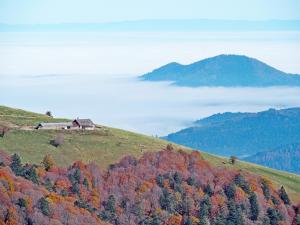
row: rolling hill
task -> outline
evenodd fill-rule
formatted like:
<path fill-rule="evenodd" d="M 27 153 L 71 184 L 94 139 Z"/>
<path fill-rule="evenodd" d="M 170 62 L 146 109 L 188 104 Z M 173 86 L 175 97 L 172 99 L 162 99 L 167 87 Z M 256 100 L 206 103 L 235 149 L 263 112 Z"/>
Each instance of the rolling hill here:
<path fill-rule="evenodd" d="M 277 86 L 300 86 L 300 76 L 295 74 L 289 74 L 276 69 L 256 59 L 240 55 L 219 55 L 214 57 L 209 58 L 187 65 L 182 65 L 176 62 L 170 63 L 140 77 L 141 80 L 148 81 L 170 81 L 174 84 L 180 86 L 196 87 L 203 86 L 218 86 L 233 87 L 237 86 L 242 87 L 248 87 L 252 86 L 256 87 Z"/>
<path fill-rule="evenodd" d="M 233 155 L 240 157 L 245 157 L 260 152 L 266 151 L 284 145 L 296 143 L 300 140 L 300 108 L 291 108 L 279 110 L 271 109 L 266 111 L 255 113 L 230 113 L 216 114 L 206 118 L 196 121 L 193 126 L 182 130 L 164 137 L 164 139 L 169 141 L 209 152 L 213 154 L 228 156 Z"/>
<path fill-rule="evenodd" d="M 131 155 L 138 158 L 142 156 L 145 152 L 150 152 L 159 151 L 167 146 L 170 142 L 126 131 L 108 127 L 98 126 L 96 130 L 92 131 L 78 131 L 36 130 L 31 130 L 30 127 L 44 121 L 69 121 L 65 119 L 58 119 L 49 117 L 42 114 L 33 113 L 22 110 L 0 106 L 0 124 L 10 125 L 11 129 L 3 138 L 0 138 L 0 148 L 8 154 L 18 153 L 21 157 L 23 163 L 29 163 L 40 164 L 46 154 L 51 154 L 58 166 L 64 166 L 72 164 L 74 161 L 81 160 L 85 163 L 89 163 L 94 161 L 103 169 L 112 164 L 116 163 L 126 155 Z M 239 161 L 233 165 L 228 163 L 228 159 L 224 157 L 220 157 L 203 152 L 201 156 L 213 166 L 223 168 L 235 168 L 244 171 L 249 171 L 267 178 L 273 181 L 274 185 L 277 187 L 284 185 L 291 198 L 296 201 L 300 200 L 300 176 L 271 169 L 250 163 Z M 54 147 L 48 143 L 60 132 L 64 133 L 65 140 L 63 144 L 57 148 Z M 173 146 L 175 150 L 181 149 L 184 151 L 192 151 L 188 148 L 174 144 Z"/>
<path fill-rule="evenodd" d="M 245 158 L 243 158 L 243 160 L 261 165 L 276 169 L 294 173 L 300 173 L 300 143 L 295 143 L 297 144 L 291 144 L 278 147 L 276 149 L 267 151 L 265 152 L 260 152 Z"/>

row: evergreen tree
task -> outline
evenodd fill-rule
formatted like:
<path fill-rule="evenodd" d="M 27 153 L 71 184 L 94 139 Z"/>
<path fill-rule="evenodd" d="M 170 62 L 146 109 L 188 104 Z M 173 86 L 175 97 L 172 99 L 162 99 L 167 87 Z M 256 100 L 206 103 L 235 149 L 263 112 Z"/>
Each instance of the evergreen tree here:
<path fill-rule="evenodd" d="M 267 211 L 267 215 L 270 221 L 270 225 L 278 225 L 281 223 L 279 223 L 283 218 L 281 214 L 280 215 L 279 211 L 272 208 L 268 208 Z"/>
<path fill-rule="evenodd" d="M 298 214 L 295 219 L 295 221 L 296 225 L 300 225 L 300 214 Z"/>
<path fill-rule="evenodd" d="M 239 187 L 245 192 L 249 194 L 250 192 L 250 187 L 248 183 L 245 179 L 243 175 L 242 174 L 238 174 L 235 178 L 234 180 L 235 184 Z"/>
<path fill-rule="evenodd" d="M 191 198 L 188 195 L 184 194 L 182 196 L 182 214 L 185 215 L 189 216 L 190 215 L 190 211 L 192 206 Z"/>
<path fill-rule="evenodd" d="M 77 194 L 79 195 L 80 193 L 80 185 L 76 182 L 75 181 L 72 185 L 71 189 L 72 193 Z"/>
<path fill-rule="evenodd" d="M 259 213 L 259 207 L 256 194 L 253 191 L 250 195 L 249 199 L 250 205 L 251 214 L 250 218 L 252 221 L 256 221 L 258 217 Z"/>
<path fill-rule="evenodd" d="M 212 188 L 211 188 L 210 184 L 207 184 L 207 186 L 205 186 L 204 191 L 207 195 L 211 197 L 213 194 Z"/>
<path fill-rule="evenodd" d="M 164 187 L 163 182 L 164 180 L 162 175 L 160 173 L 158 176 L 157 174 L 156 181 L 158 186 L 162 188 Z"/>
<path fill-rule="evenodd" d="M 192 220 L 189 216 L 186 221 L 185 220 L 184 225 L 193 225 L 193 224 Z"/>
<path fill-rule="evenodd" d="M 220 210 L 213 224 L 214 225 L 222 225 L 226 224 L 226 219 L 224 215 L 224 213 L 221 209 L 221 212 Z"/>
<path fill-rule="evenodd" d="M 200 220 L 200 224 L 204 224 L 206 223 L 205 221 L 210 218 L 211 209 L 212 207 L 211 203 L 210 198 L 207 194 L 202 201 L 200 203 L 199 216 Z"/>
<path fill-rule="evenodd" d="M 87 178 L 84 178 L 83 183 L 83 184 L 89 191 L 89 184 Z"/>
<path fill-rule="evenodd" d="M 226 186 L 224 190 L 226 195 L 229 200 L 233 199 L 235 195 L 236 189 L 235 184 L 232 183 L 230 184 L 227 186 Z"/>
<path fill-rule="evenodd" d="M 193 177 L 189 177 L 186 182 L 189 184 L 187 185 L 193 186 L 195 183 L 195 179 Z"/>
<path fill-rule="evenodd" d="M 105 209 L 110 212 L 111 215 L 115 215 L 116 209 L 115 205 L 116 203 L 115 197 L 112 195 L 110 195 L 106 204 L 106 205 Z"/>
<path fill-rule="evenodd" d="M 227 218 L 227 223 L 225 224 L 244 225 L 244 222 L 240 208 L 236 206 L 236 205 L 233 200 L 230 200 L 228 203 L 228 208 L 229 212 Z"/>
<path fill-rule="evenodd" d="M 279 192 L 279 195 L 280 197 L 284 203 L 284 204 L 289 205 L 290 205 L 290 200 L 286 192 L 284 187 L 282 186 Z"/>
<path fill-rule="evenodd" d="M 79 168 L 76 168 L 75 173 L 74 171 L 74 176 L 75 182 L 76 180 L 79 184 L 80 183 L 81 173 Z"/>
<path fill-rule="evenodd" d="M 155 212 L 152 216 L 151 220 L 149 224 L 150 225 L 163 225 L 163 222 L 159 215 L 156 213 Z"/>
<path fill-rule="evenodd" d="M 169 191 L 167 190 L 169 189 L 164 188 L 159 200 L 161 208 L 170 212 L 174 212 L 174 207 L 175 203 L 173 197 Z"/>
<path fill-rule="evenodd" d="M 18 205 L 22 208 L 22 207 L 27 208 L 27 203 L 25 199 L 21 198 L 19 198 L 17 204 Z"/>
<path fill-rule="evenodd" d="M 46 198 L 42 197 L 39 201 L 39 207 L 41 211 L 45 216 L 49 216 L 50 214 L 49 207 L 49 203 Z"/>
<path fill-rule="evenodd" d="M 38 184 L 39 182 L 38 176 L 34 167 L 35 166 L 30 166 L 29 168 L 23 169 L 22 176 L 27 179 L 32 181 L 34 183 Z"/>
<path fill-rule="evenodd" d="M 48 177 L 45 181 L 45 184 L 44 185 L 48 191 L 51 191 L 49 192 L 53 191 L 53 185 L 49 178 Z"/>
<path fill-rule="evenodd" d="M 280 201 L 272 195 L 271 198 L 272 201 L 274 205 L 279 205 L 280 203 Z"/>
<path fill-rule="evenodd" d="M 10 167 L 15 174 L 15 175 L 20 176 L 21 176 L 23 171 L 22 172 L 22 167 L 21 160 L 19 155 L 15 153 L 11 158 L 12 162 L 11 161 Z"/>
<path fill-rule="evenodd" d="M 176 171 L 174 175 L 174 180 L 176 184 L 181 184 L 182 182 L 182 177 L 180 173 Z"/>
<path fill-rule="evenodd" d="M 261 186 L 262 184 L 262 187 L 263 193 L 266 199 L 269 200 L 271 196 L 269 186 L 266 180 L 263 180 Z"/>

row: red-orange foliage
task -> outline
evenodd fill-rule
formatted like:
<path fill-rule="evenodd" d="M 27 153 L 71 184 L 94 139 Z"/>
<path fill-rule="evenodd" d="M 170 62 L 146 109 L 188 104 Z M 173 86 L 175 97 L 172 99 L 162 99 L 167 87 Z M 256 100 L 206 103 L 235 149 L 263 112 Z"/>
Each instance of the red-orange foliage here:
<path fill-rule="evenodd" d="M 181 225 L 182 221 L 182 216 L 180 215 L 172 215 L 167 221 L 167 225 Z"/>
<path fill-rule="evenodd" d="M 151 224 L 151 220 L 158 219 L 167 225 L 181 225 L 189 219 L 194 224 L 200 223 L 199 210 L 204 207 L 200 206 L 204 199 L 209 199 L 211 206 L 208 219 L 211 224 L 220 212 L 226 217 L 228 213 L 228 205 L 229 200 L 225 193 L 225 187 L 235 183 L 235 177 L 240 174 L 247 181 L 251 191 L 256 194 L 260 209 L 261 218 L 266 217 L 268 208 L 274 208 L 283 216 L 286 224 L 291 224 L 295 217 L 297 208 L 284 204 L 270 181 L 268 181 L 271 196 L 279 202 L 275 204 L 264 197 L 261 184 L 262 178 L 256 175 L 232 169 L 218 168 L 213 167 L 201 157 L 200 153 L 195 151 L 190 154 L 169 149 L 158 152 L 145 153 L 140 159 L 129 156 L 125 157 L 118 163 L 111 166 L 106 171 L 102 171 L 93 163 L 86 165 L 79 160 L 68 168 L 61 168 L 53 166 L 46 171 L 43 167 L 36 167 L 38 178 L 38 185 L 19 176 L 15 176 L 7 164 L 0 168 L 0 221 L 8 220 L 12 224 L 26 224 L 25 220 L 30 218 L 34 224 L 104 224 L 103 219 L 112 224 L 130 225 L 137 224 L 147 221 Z M 235 184 L 234 203 L 247 208 L 242 212 L 244 218 L 250 218 L 249 198 L 250 192 Z M 42 214 L 39 202 L 42 198 L 47 201 L 49 209 L 49 215 Z M 26 207 L 19 206 L 26 203 Z M 244 222 L 248 225 L 248 219 Z"/>

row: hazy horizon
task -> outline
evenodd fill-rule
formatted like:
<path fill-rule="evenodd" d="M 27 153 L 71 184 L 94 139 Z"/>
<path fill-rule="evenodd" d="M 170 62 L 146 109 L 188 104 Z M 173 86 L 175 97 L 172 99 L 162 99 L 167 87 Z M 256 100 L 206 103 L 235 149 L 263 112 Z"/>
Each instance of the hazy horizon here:
<path fill-rule="evenodd" d="M 254 0 L 240 1 L 236 0 L 224 1 L 215 0 L 211 1 L 193 0 L 175 2 L 170 0 L 145 2 L 134 0 L 124 2 L 88 0 L 83 2 L 67 0 L 47 0 L 38 2 L 33 0 L 23 0 L 16 2 L 4 0 L 0 2 L 0 87 L 4 95 L 0 95 L 0 104 L 43 113 L 50 109 L 55 116 L 73 118 L 78 116 L 91 118 L 97 123 L 125 129 L 150 135 L 165 135 L 190 125 L 193 121 L 215 113 L 230 111 L 254 112 L 268 109 L 300 106 L 300 89 L 284 87 L 262 88 L 200 88 L 196 89 L 175 87 L 164 83 L 152 83 L 136 81 L 136 77 L 171 62 L 189 64 L 210 57 L 222 54 L 246 55 L 264 62 L 271 66 L 288 73 L 300 74 L 300 23 L 299 2 L 294 0 L 272 0 L 272 8 L 269 1 Z M 41 32 L 33 32 L 28 24 L 56 24 L 81 23 L 73 26 L 56 28 L 49 27 Z M 85 23 L 110 23 L 96 29 Z M 21 31 L 19 26 L 7 26 L 3 24 L 25 24 L 22 32 L 4 32 L 7 31 Z M 61 32 L 50 32 L 56 29 Z M 208 20 L 200 21 L 202 17 Z"/>

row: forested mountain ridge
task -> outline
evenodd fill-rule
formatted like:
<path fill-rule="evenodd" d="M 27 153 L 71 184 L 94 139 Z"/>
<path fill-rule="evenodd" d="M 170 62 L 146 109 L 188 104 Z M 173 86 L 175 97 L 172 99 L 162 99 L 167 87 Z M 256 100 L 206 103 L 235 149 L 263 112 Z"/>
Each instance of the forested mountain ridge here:
<path fill-rule="evenodd" d="M 183 65 L 173 62 L 140 76 L 141 79 L 147 81 L 172 81 L 175 85 L 182 86 L 196 87 L 205 86 L 223 86 L 232 87 L 236 86 L 245 87 L 253 86 L 255 87 L 278 86 L 300 86 L 300 75 L 286 73 L 276 69 L 256 59 L 241 55 L 220 55 L 209 58 L 187 65 Z"/>
<path fill-rule="evenodd" d="M 41 165 L 22 164 L 21 160 L 17 154 L 10 157 L 2 152 L 0 156 L 0 221 L 5 224 L 103 224 L 108 223 L 116 225 L 139 224 L 165 224 L 169 225 L 212 224 L 216 225 L 231 224 L 244 225 L 249 224 L 299 224 L 300 220 L 299 206 L 293 205 L 283 186 L 277 191 L 270 180 L 246 171 L 214 167 L 204 160 L 199 152 L 186 153 L 182 151 L 175 151 L 169 145 L 165 150 L 158 152 L 147 152 L 140 159 L 130 156 L 124 157 L 119 163 L 113 164 L 105 170 L 101 170 L 96 164 L 85 164 L 79 161 L 67 168 L 57 167 L 50 154 L 46 156 Z"/>
<path fill-rule="evenodd" d="M 214 154 L 228 156 L 232 155 L 241 156 L 246 156 L 276 148 L 276 147 L 289 144 L 296 143 L 300 140 L 300 108 L 291 108 L 278 110 L 272 109 L 256 113 L 226 113 L 218 114 L 196 121 L 193 126 L 182 130 L 164 137 L 166 140 L 170 141 L 197 149 L 201 149 Z"/>
<path fill-rule="evenodd" d="M 243 160 L 276 169 L 281 170 L 282 170 L 294 173 L 300 173 L 300 143 L 294 143 L 296 144 L 291 144 L 278 147 L 273 150 L 271 150 L 264 152 L 260 152 L 245 158 L 243 158 Z"/>

